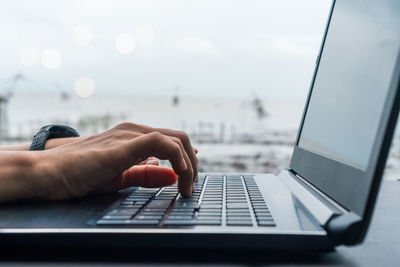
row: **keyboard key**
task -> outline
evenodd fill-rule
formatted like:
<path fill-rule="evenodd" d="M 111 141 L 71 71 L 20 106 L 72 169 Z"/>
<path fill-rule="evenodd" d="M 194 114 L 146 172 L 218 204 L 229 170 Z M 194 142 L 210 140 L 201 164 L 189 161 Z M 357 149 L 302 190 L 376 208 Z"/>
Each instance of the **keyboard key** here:
<path fill-rule="evenodd" d="M 142 211 L 149 212 L 164 212 L 168 209 L 166 208 L 161 208 L 163 209 L 157 208 L 158 209 L 154 208 L 146 208 Z"/>
<path fill-rule="evenodd" d="M 257 220 L 260 221 L 273 221 L 273 220 L 272 216 L 268 217 L 257 217 Z"/>
<path fill-rule="evenodd" d="M 143 211 L 138 215 L 153 216 L 162 216 L 166 213 L 164 212 L 153 212 Z"/>
<path fill-rule="evenodd" d="M 248 208 L 248 204 L 246 203 L 227 203 L 227 209 L 241 209 Z"/>
<path fill-rule="evenodd" d="M 197 209 L 201 207 L 196 203 L 192 202 L 179 202 L 181 203 L 176 203 L 176 204 L 174 208 L 177 209 L 175 208 L 182 209 L 186 208 L 193 209 Z"/>
<path fill-rule="evenodd" d="M 277 225 L 273 222 L 269 221 L 259 221 L 258 224 L 260 226 L 265 226 L 274 227 Z"/>
<path fill-rule="evenodd" d="M 220 202 L 208 202 L 204 203 L 203 201 L 202 205 L 208 205 L 206 206 L 210 205 L 214 206 L 215 205 L 221 205 L 222 207 L 222 201 Z"/>
<path fill-rule="evenodd" d="M 127 207 L 128 208 L 139 209 L 143 207 L 143 205 L 138 205 L 134 204 L 133 206 Z"/>
<path fill-rule="evenodd" d="M 256 211 L 255 214 L 257 216 L 261 216 L 262 217 L 263 216 L 268 217 L 272 217 L 271 213 L 269 212 L 261 211 L 263 212 Z"/>
<path fill-rule="evenodd" d="M 171 217 L 171 215 L 166 219 L 171 220 L 189 220 L 193 219 L 193 216 L 176 215 L 172 215 Z"/>
<path fill-rule="evenodd" d="M 111 211 L 107 214 L 110 215 L 133 215 L 139 210 L 137 209 L 116 209 Z"/>
<path fill-rule="evenodd" d="M 222 213 L 220 214 L 197 214 L 198 219 L 199 218 L 204 217 L 213 218 L 217 219 L 222 218 Z"/>
<path fill-rule="evenodd" d="M 172 197 L 164 196 L 159 196 L 155 199 L 158 200 L 169 200 L 170 201 L 174 200 L 176 196 L 170 196 Z"/>
<path fill-rule="evenodd" d="M 208 201 L 218 201 L 222 200 L 222 196 L 214 197 L 216 196 L 211 197 L 205 196 L 203 197 L 203 201 L 207 200 Z"/>
<path fill-rule="evenodd" d="M 250 201 L 251 201 L 253 205 L 258 205 L 258 206 L 262 205 L 266 205 L 266 204 L 263 198 L 261 199 L 252 199 L 250 196 Z"/>
<path fill-rule="evenodd" d="M 255 206 L 253 205 L 254 210 L 256 210 L 263 211 L 261 210 L 265 211 L 269 211 L 269 208 L 266 206 Z"/>
<path fill-rule="evenodd" d="M 254 210 L 254 212 L 256 215 L 261 214 L 271 214 L 269 210 Z"/>
<path fill-rule="evenodd" d="M 202 204 L 210 204 L 208 205 L 215 203 L 220 204 L 222 203 L 222 199 L 218 200 L 203 199 L 202 202 Z"/>
<path fill-rule="evenodd" d="M 127 224 L 132 225 L 157 225 L 159 224 L 159 220 L 132 220 Z"/>
<path fill-rule="evenodd" d="M 195 225 L 195 221 L 193 220 L 166 220 L 164 223 L 164 225 Z"/>
<path fill-rule="evenodd" d="M 151 201 L 149 205 L 146 207 L 149 209 L 167 208 L 170 206 L 171 202 L 170 200 L 154 200 L 152 201 Z"/>
<path fill-rule="evenodd" d="M 227 213 L 227 216 L 230 217 L 250 217 L 250 213 Z"/>
<path fill-rule="evenodd" d="M 256 209 L 269 209 L 265 203 L 259 203 L 255 204 L 257 203 L 252 203 L 253 208 Z"/>
<path fill-rule="evenodd" d="M 132 216 L 128 215 L 107 215 L 105 216 L 101 219 L 112 220 L 127 220 L 131 219 Z"/>
<path fill-rule="evenodd" d="M 219 220 L 197 220 L 196 223 L 196 225 L 221 225 L 221 221 Z"/>
<path fill-rule="evenodd" d="M 139 215 L 134 218 L 137 220 L 160 220 L 164 217 L 161 215 Z"/>
<path fill-rule="evenodd" d="M 196 203 L 198 202 L 197 199 L 191 198 L 180 198 L 182 199 L 178 199 L 177 202 L 184 203 Z"/>
<path fill-rule="evenodd" d="M 123 205 L 132 205 L 136 202 L 132 201 L 124 201 L 120 204 Z"/>
<path fill-rule="evenodd" d="M 272 218 L 272 215 L 270 214 L 262 213 L 258 213 L 260 214 L 256 214 L 254 215 L 258 218 L 259 217 L 268 217 Z"/>
<path fill-rule="evenodd" d="M 191 216 L 195 213 L 191 211 L 181 211 L 177 212 L 173 211 L 174 212 L 170 212 L 169 215 L 172 216 Z"/>
<path fill-rule="evenodd" d="M 144 202 L 148 201 L 151 197 L 130 197 L 132 196 L 128 197 L 127 196 L 126 201 L 140 201 Z"/>
<path fill-rule="evenodd" d="M 246 203 L 247 205 L 247 201 L 245 199 L 243 200 L 227 200 L 227 203 Z"/>
<path fill-rule="evenodd" d="M 189 213 L 193 213 L 195 211 L 194 208 L 182 208 L 184 209 L 180 208 L 174 208 L 171 210 L 171 214 L 173 212 L 180 212 Z"/>
<path fill-rule="evenodd" d="M 222 212 L 214 212 L 216 213 L 208 212 L 199 212 L 198 215 L 201 216 L 209 216 L 213 217 L 213 216 L 217 217 L 222 216 Z"/>
<path fill-rule="evenodd" d="M 97 225 L 124 225 L 128 224 L 131 220 L 102 220 L 104 219 L 97 221 Z"/>
<path fill-rule="evenodd" d="M 228 212 L 226 213 L 249 213 L 249 209 L 230 209 L 226 211 Z"/>
<path fill-rule="evenodd" d="M 201 209 L 222 209 L 222 205 L 201 205 Z"/>

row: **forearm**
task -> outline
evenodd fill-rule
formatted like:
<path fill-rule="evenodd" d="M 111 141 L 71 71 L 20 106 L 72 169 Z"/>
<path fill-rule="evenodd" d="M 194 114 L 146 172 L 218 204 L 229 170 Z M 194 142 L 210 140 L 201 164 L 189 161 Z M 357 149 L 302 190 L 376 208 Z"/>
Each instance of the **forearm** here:
<path fill-rule="evenodd" d="M 73 142 L 79 139 L 81 137 L 71 137 L 69 138 L 58 138 L 47 140 L 45 147 L 45 149 L 49 149 Z M 8 145 L 4 146 L 0 146 L 0 152 L 3 151 L 28 151 L 30 147 L 31 143 L 23 143 L 25 144 Z"/>
<path fill-rule="evenodd" d="M 22 144 L 10 145 L 0 146 L 0 152 L 3 151 L 28 151 L 30 146 L 30 143 L 26 143 Z"/>
<path fill-rule="evenodd" d="M 45 174 L 44 164 L 40 163 L 40 152 L 30 152 L 0 151 L 0 203 L 1 203 L 24 199 L 39 198 L 44 196 L 46 188 L 42 178 Z"/>

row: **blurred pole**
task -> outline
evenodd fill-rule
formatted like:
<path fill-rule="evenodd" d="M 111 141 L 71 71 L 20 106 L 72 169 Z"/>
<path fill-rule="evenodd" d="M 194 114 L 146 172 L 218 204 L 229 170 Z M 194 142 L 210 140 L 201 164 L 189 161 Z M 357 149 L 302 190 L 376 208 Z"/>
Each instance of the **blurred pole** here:
<path fill-rule="evenodd" d="M 220 137 L 219 139 L 220 143 L 224 143 L 225 141 L 225 123 L 223 122 L 221 122 L 220 127 Z"/>
<path fill-rule="evenodd" d="M 8 108 L 8 99 L 2 96 L 0 96 L 0 142 L 1 144 L 8 135 L 8 116 L 7 112 Z"/>

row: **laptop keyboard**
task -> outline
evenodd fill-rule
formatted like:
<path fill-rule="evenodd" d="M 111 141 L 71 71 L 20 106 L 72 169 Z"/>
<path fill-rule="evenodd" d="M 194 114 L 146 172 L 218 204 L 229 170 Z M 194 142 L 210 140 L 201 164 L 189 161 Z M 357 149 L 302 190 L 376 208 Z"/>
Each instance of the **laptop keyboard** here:
<path fill-rule="evenodd" d="M 123 201 L 101 218 L 96 224 L 100 226 L 119 226 L 123 225 L 130 226 L 146 226 L 150 227 L 169 226 L 223 226 L 272 227 L 276 226 L 273 218 L 254 180 L 253 176 L 249 175 L 203 175 L 195 184 L 195 190 L 190 198 L 182 198 L 178 192 L 177 185 L 156 189 L 150 189 L 142 188 L 132 193 Z"/>

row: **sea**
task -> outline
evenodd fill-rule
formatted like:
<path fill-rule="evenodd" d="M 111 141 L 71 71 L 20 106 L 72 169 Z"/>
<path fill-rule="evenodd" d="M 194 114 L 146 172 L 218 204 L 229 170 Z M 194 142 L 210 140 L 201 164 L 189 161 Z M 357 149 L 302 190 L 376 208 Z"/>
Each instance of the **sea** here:
<path fill-rule="evenodd" d="M 126 121 L 148 125 L 153 127 L 178 129 L 187 132 L 191 139 L 193 145 L 198 149 L 199 169 L 204 172 L 248 172 L 252 173 L 265 172 L 275 173 L 289 166 L 290 159 L 304 107 L 305 100 L 263 99 L 252 97 L 228 97 L 224 98 L 214 97 L 173 96 L 169 95 L 162 96 L 118 94 L 110 93 L 96 93 L 84 99 L 76 95 L 44 92 L 20 92 L 12 96 L 9 100 L 7 108 L 7 136 L 0 139 L 1 144 L 9 144 L 19 142 L 29 141 L 41 126 L 54 123 L 66 124 L 75 128 L 84 136 L 104 131 L 122 122 Z M 396 133 L 385 173 L 385 179 L 396 180 L 400 178 L 400 136 Z M 161 164 L 168 165 L 167 161 Z"/>

